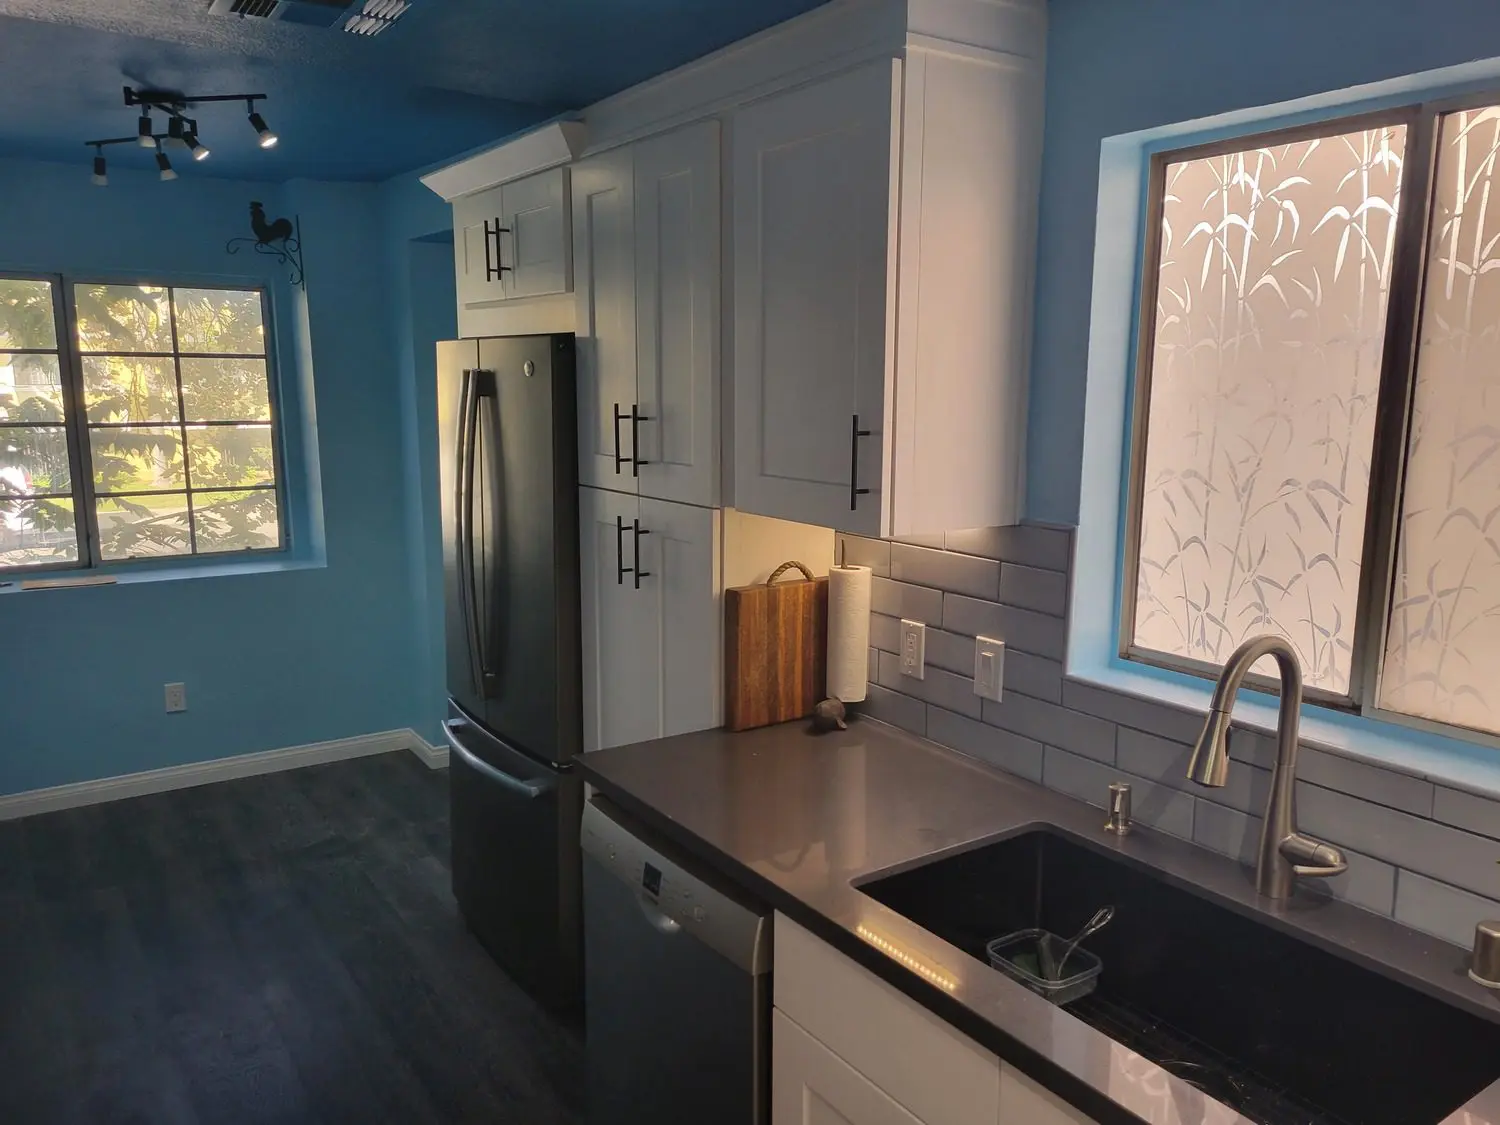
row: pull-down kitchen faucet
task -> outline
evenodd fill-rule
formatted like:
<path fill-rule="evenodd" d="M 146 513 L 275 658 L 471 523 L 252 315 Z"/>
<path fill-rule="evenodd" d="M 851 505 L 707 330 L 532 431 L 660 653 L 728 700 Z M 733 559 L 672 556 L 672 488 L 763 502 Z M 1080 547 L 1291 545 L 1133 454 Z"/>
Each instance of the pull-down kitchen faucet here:
<path fill-rule="evenodd" d="M 1257 855 L 1256 885 L 1258 893 L 1276 900 L 1290 897 L 1296 877 L 1332 877 L 1347 871 L 1347 862 L 1340 849 L 1297 832 L 1295 810 L 1295 769 L 1298 750 L 1299 715 L 1303 691 L 1302 670 L 1294 647 L 1281 636 L 1265 635 L 1246 641 L 1231 655 L 1218 680 L 1204 727 L 1194 748 L 1187 772 L 1188 779 L 1207 787 L 1224 787 L 1228 770 L 1228 739 L 1234 700 L 1250 667 L 1262 656 L 1271 655 L 1279 667 L 1281 686 L 1277 731 L 1277 752 Z"/>

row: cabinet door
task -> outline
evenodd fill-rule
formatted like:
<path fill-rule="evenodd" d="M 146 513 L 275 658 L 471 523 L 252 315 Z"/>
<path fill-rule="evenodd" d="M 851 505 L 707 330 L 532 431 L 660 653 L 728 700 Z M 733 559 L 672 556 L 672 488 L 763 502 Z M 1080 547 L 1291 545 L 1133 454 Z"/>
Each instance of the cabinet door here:
<path fill-rule="evenodd" d="M 556 168 L 503 185 L 501 190 L 507 229 L 501 239 L 506 297 L 517 298 L 568 292 L 572 285 L 568 184 L 568 168 Z"/>
<path fill-rule="evenodd" d="M 648 420 L 640 423 L 640 490 L 643 495 L 712 507 L 718 505 L 719 334 L 721 211 L 719 122 L 707 121 L 641 142 L 635 148 L 636 226 L 635 282 L 640 410 Z"/>
<path fill-rule="evenodd" d="M 641 536 L 637 563 L 650 574 L 641 581 L 651 606 L 651 644 L 639 656 L 655 659 L 659 670 L 659 691 L 654 703 L 658 737 L 712 728 L 720 725 L 722 648 L 720 622 L 719 512 L 710 509 L 644 498 L 640 502 Z"/>
<path fill-rule="evenodd" d="M 499 230 L 505 226 L 504 209 L 500 186 L 454 200 L 456 274 L 458 303 L 463 307 L 502 301 L 506 295 L 503 272 L 499 269 Z"/>
<path fill-rule="evenodd" d="M 572 169 L 572 197 L 578 385 L 580 483 L 635 493 L 640 482 L 631 462 L 621 458 L 634 458 L 631 420 L 616 421 L 617 411 L 628 416 L 637 404 L 637 365 L 634 221 L 635 199 L 633 149 L 627 146 L 580 162 Z"/>
<path fill-rule="evenodd" d="M 750 512 L 869 534 L 883 530 L 886 390 L 893 353 L 894 256 L 893 181 L 898 173 L 900 60 L 869 65 L 832 79 L 751 104 L 733 119 L 733 184 L 735 388 L 735 506 Z"/>
<path fill-rule="evenodd" d="M 651 739 L 661 735 L 658 701 L 662 692 L 655 590 L 644 577 L 638 590 L 631 569 L 636 565 L 634 527 L 641 514 L 637 497 L 586 487 L 580 489 L 584 719 L 584 749 L 589 751 Z"/>
<path fill-rule="evenodd" d="M 771 1125 L 921 1125 L 919 1120 L 777 1009 L 772 1014 L 772 1078 Z"/>

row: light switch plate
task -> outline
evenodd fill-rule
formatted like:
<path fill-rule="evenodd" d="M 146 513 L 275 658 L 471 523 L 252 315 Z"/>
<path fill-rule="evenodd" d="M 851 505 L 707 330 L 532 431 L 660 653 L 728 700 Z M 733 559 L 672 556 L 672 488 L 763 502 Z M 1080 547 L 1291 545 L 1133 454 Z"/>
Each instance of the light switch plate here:
<path fill-rule="evenodd" d="M 902 675 L 920 679 L 925 679 L 925 623 L 903 619 L 900 623 L 900 670 Z"/>
<path fill-rule="evenodd" d="M 976 639 L 975 653 L 974 694 L 998 702 L 1002 702 L 1005 642 L 981 636 Z"/>

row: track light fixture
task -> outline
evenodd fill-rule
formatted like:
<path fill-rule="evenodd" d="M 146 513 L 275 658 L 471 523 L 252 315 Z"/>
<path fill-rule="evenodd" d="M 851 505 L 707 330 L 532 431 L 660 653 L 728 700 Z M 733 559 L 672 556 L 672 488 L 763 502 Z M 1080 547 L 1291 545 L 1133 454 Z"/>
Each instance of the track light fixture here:
<path fill-rule="evenodd" d="M 276 145 L 279 139 L 256 109 L 256 103 L 267 99 L 265 94 L 187 95 L 173 91 L 142 90 L 126 87 L 124 91 L 124 105 L 141 107 L 136 134 L 125 137 L 104 138 L 85 142 L 95 153 L 91 183 L 102 186 L 108 183 L 103 149 L 106 145 L 135 144 L 154 151 L 161 181 L 169 181 L 178 178 L 164 149 L 178 148 L 190 153 L 194 160 L 200 162 L 210 157 L 210 150 L 198 136 L 198 120 L 187 116 L 185 111 L 195 105 L 220 102 L 245 102 L 250 124 L 257 134 L 259 146 L 266 150 Z M 151 115 L 154 110 L 166 117 L 165 132 L 157 133 Z"/>

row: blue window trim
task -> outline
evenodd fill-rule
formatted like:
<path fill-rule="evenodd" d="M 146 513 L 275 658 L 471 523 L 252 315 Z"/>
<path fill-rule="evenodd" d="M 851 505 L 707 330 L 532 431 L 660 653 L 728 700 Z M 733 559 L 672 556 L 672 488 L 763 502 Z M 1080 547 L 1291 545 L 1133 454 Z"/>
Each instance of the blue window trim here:
<path fill-rule="evenodd" d="M 1198 712 L 1206 711 L 1213 685 L 1199 677 L 1123 659 L 1118 645 L 1129 477 L 1130 413 L 1140 326 L 1141 270 L 1150 162 L 1156 153 L 1426 101 L 1480 92 L 1500 80 L 1500 57 L 1108 138 L 1101 142 L 1079 517 L 1070 601 L 1067 674 L 1072 678 Z M 1500 752 L 1487 745 L 1314 705 L 1303 706 L 1302 735 L 1305 741 L 1444 784 L 1500 797 Z M 1236 721 L 1259 730 L 1275 729 L 1275 697 L 1246 691 L 1235 706 Z"/>

